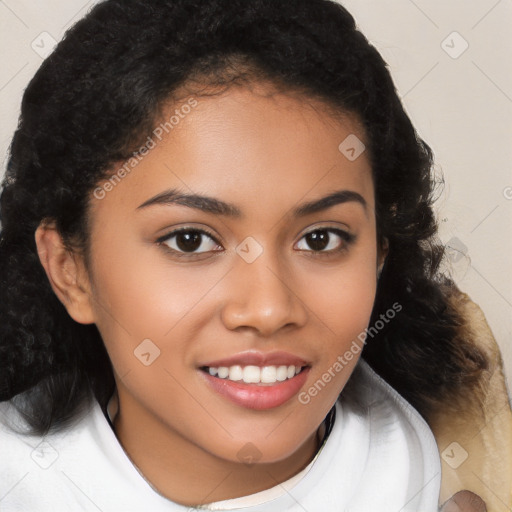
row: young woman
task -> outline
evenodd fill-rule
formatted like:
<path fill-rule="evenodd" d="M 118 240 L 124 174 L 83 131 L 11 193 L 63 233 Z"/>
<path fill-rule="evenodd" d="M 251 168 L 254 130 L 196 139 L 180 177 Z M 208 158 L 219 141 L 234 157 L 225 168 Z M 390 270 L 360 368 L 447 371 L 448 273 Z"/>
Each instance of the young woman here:
<path fill-rule="evenodd" d="M 431 422 L 447 399 L 454 402 L 478 390 L 491 364 L 485 351 L 459 332 L 467 320 L 454 305 L 455 285 L 438 271 L 444 249 L 437 243 L 433 203 L 432 152 L 416 133 L 398 98 L 385 64 L 342 6 L 326 0 L 169 0 L 161 2 L 105 0 L 75 25 L 43 64 L 24 94 L 20 122 L 13 141 L 1 198 L 0 403 L 3 423 L 0 433 L 0 506 L 2 510 L 127 510 L 364 511 L 434 511 L 460 487 L 444 488 L 439 441 Z M 446 502 L 447 507 L 484 506 L 474 493 Z"/>

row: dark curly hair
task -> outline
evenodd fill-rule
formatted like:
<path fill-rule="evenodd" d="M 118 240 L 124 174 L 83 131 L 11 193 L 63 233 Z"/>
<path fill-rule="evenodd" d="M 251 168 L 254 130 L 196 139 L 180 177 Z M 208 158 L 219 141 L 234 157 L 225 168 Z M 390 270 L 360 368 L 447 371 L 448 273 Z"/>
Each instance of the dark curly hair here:
<path fill-rule="evenodd" d="M 115 385 L 111 363 L 96 325 L 81 325 L 72 319 L 54 293 L 38 257 L 33 233 L 41 222 L 53 221 L 69 249 L 88 255 L 88 207 L 91 194 L 99 182 L 111 176 L 113 163 L 130 158 L 152 131 L 164 106 L 184 87 L 193 83 L 197 94 L 236 83 L 267 81 L 287 91 L 318 99 L 335 111 L 354 113 L 362 123 L 367 137 L 376 195 L 377 240 L 389 242 L 389 251 L 378 288 L 370 325 L 396 301 L 403 307 L 400 313 L 364 345 L 363 358 L 425 416 L 441 398 L 469 389 L 486 365 L 485 358 L 469 343 L 455 337 L 462 320 L 447 298 L 456 285 L 439 270 L 444 248 L 436 239 L 437 226 L 432 207 L 437 184 L 432 172 L 432 151 L 416 133 L 398 97 L 384 60 L 356 27 L 353 17 L 340 5 L 328 0 L 105 0 L 73 26 L 42 65 L 25 91 L 18 127 L 13 138 L 1 198 L 0 285 L 0 401 L 11 399 L 30 426 L 33 434 L 66 429 L 95 397 L 104 409 Z"/>

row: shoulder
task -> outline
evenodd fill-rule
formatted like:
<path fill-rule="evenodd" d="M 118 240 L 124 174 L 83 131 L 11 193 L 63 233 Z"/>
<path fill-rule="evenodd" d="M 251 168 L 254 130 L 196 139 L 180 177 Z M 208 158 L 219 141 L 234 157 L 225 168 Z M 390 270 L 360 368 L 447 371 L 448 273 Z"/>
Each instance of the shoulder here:
<path fill-rule="evenodd" d="M 169 501 L 155 493 L 133 465 L 119 443 L 99 404 L 95 401 L 73 425 L 60 432 L 50 433 L 45 436 L 23 434 L 26 424 L 10 402 L 1 402 L 0 407 L 0 488 L 1 510 L 6 512 L 72 510 L 101 510 L 106 511 L 121 510 L 132 511 L 150 508 L 154 510 L 169 510 Z"/>
<path fill-rule="evenodd" d="M 371 493 L 375 502 L 369 503 L 377 509 L 388 510 L 390 503 L 402 510 L 437 510 L 441 481 L 441 462 L 435 438 L 430 428 L 418 412 L 393 388 L 372 370 L 366 361 L 361 358 L 340 396 L 339 404 L 345 428 L 353 422 L 350 417 L 355 418 L 352 436 L 357 431 L 366 430 L 367 443 L 363 455 L 365 459 L 364 479 L 360 483 L 361 490 L 353 505 L 357 511 L 357 504 L 364 508 L 362 500 Z"/>
<path fill-rule="evenodd" d="M 49 469 L 55 467 L 65 442 L 65 434 L 50 436 L 44 436 L 28 434 L 28 426 L 11 402 L 0 402 L 0 450 L 1 454 L 0 473 L 0 494 L 2 498 L 2 510 L 51 510 L 53 501 L 71 502 L 72 495 L 68 492 L 63 480 L 65 474 Z"/>
<path fill-rule="evenodd" d="M 434 447 L 437 454 L 437 447 L 434 436 L 429 426 L 416 409 L 401 395 L 372 369 L 364 359 L 360 359 L 351 376 L 340 396 L 341 400 L 355 409 L 365 414 L 371 414 L 373 422 L 377 422 L 382 426 L 393 422 L 414 436 L 427 452 L 431 452 Z"/>

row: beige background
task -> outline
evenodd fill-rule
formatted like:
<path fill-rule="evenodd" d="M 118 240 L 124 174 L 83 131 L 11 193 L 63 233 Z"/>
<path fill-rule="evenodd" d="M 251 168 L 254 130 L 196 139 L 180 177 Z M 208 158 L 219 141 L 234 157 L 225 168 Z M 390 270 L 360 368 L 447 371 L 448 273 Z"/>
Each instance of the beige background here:
<path fill-rule="evenodd" d="M 512 68 L 509 63 L 512 52 L 512 0 L 344 0 L 344 4 L 356 19 L 361 29 L 389 63 L 397 88 L 418 131 L 434 150 L 438 169 L 446 179 L 445 191 L 438 202 L 441 239 L 451 247 L 450 271 L 461 289 L 469 294 L 482 308 L 502 350 L 509 382 L 512 383 L 512 145 Z M 54 41 L 60 39 L 65 31 L 93 5 L 94 1 L 78 0 L 1 0 L 0 5 L 0 33 L 2 72 L 0 79 L 0 153 L 4 172 L 7 149 L 16 124 L 22 92 Z"/>

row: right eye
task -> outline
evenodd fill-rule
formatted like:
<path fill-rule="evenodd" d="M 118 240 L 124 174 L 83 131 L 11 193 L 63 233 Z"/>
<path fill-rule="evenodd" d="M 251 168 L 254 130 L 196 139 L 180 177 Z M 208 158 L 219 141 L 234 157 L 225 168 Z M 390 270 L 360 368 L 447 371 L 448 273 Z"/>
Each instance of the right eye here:
<path fill-rule="evenodd" d="M 213 235 L 204 230 L 184 227 L 173 231 L 161 237 L 157 241 L 158 244 L 164 246 L 164 250 L 173 254 L 178 257 L 191 256 L 206 253 L 212 251 L 218 252 L 220 245 Z"/>

